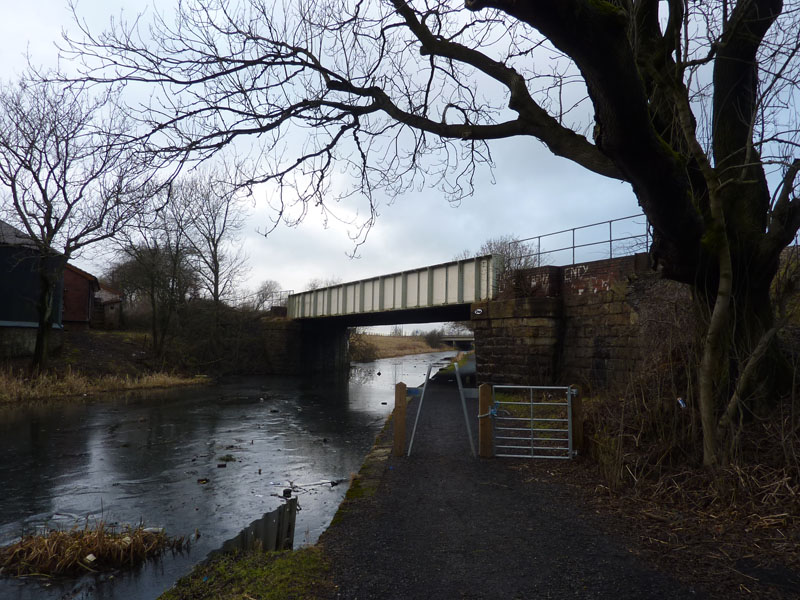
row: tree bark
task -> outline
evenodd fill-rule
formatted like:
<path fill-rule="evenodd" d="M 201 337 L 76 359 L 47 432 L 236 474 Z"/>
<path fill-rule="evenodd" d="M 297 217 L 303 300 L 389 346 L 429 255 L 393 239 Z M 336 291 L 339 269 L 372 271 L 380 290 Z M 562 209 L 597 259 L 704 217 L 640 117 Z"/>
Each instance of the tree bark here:
<path fill-rule="evenodd" d="M 48 364 L 51 336 L 54 323 L 54 301 L 59 282 L 63 280 L 64 266 L 67 260 L 60 256 L 45 255 L 39 257 L 39 274 L 40 288 L 37 302 L 38 318 L 37 336 L 31 366 L 32 372 L 37 373 L 45 372 Z"/>

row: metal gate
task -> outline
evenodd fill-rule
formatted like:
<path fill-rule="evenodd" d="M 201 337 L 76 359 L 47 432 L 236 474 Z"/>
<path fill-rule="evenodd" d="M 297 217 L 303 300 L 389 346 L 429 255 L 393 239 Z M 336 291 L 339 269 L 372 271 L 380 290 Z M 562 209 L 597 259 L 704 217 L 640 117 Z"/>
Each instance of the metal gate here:
<path fill-rule="evenodd" d="M 492 414 L 494 426 L 494 442 L 495 456 L 504 457 L 569 459 L 573 457 L 572 401 L 577 393 L 576 387 L 494 385 L 492 391 Z"/>

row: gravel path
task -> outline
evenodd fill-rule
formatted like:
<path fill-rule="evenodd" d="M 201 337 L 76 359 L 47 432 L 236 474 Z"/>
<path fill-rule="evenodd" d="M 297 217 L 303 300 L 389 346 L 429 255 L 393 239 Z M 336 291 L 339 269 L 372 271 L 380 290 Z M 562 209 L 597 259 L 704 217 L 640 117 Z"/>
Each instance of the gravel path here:
<path fill-rule="evenodd" d="M 703 596 L 643 563 L 628 551 L 623 543 L 603 533 L 594 514 L 576 504 L 564 486 L 556 482 L 526 481 L 517 461 L 509 459 L 473 459 L 470 452 L 457 388 L 450 382 L 432 382 L 427 391 L 411 458 L 390 458 L 385 462 L 376 495 L 350 502 L 321 541 L 332 560 L 332 576 L 338 588 L 336 599 L 472 599 L 611 598 L 615 600 L 651 598 L 691 598 Z M 409 405 L 407 417 L 409 438 L 418 400 Z M 472 417 L 473 436 L 477 437 L 477 420 Z M 477 408 L 472 401 L 468 414 L 477 415 Z"/>

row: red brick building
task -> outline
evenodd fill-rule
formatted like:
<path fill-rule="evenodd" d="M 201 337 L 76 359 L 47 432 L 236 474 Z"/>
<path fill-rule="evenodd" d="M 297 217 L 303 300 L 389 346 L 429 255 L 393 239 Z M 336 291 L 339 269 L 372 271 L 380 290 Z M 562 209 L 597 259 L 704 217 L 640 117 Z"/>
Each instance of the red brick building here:
<path fill-rule="evenodd" d="M 101 289 L 96 277 L 72 265 L 67 264 L 64 273 L 63 306 L 62 322 L 66 329 L 88 329 L 94 309 L 95 293 Z"/>

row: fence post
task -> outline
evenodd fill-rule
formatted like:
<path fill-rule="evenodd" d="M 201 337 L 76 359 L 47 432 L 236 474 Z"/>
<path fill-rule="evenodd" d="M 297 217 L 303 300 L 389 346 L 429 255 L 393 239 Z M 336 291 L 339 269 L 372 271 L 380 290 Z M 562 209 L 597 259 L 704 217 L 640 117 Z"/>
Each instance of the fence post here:
<path fill-rule="evenodd" d="M 283 506 L 279 507 L 278 528 L 278 535 L 274 550 L 280 551 L 293 549 L 293 543 L 296 523 L 297 503 L 297 498 L 293 497 L 286 502 Z"/>
<path fill-rule="evenodd" d="M 405 453 L 406 427 L 406 397 L 407 387 L 405 383 L 399 382 L 395 388 L 395 403 L 393 415 L 393 456 L 403 456 Z"/>
<path fill-rule="evenodd" d="M 483 458 L 489 458 L 493 457 L 492 421 L 489 415 L 492 402 L 492 388 L 490 384 L 485 383 L 480 385 L 478 389 L 479 401 L 479 421 L 478 430 L 479 456 Z"/>
<path fill-rule="evenodd" d="M 572 423 L 571 427 L 573 439 L 573 450 L 578 453 L 583 450 L 583 419 L 582 400 L 579 386 L 575 385 L 569 386 L 577 391 L 572 397 L 572 407 L 571 411 Z"/>

